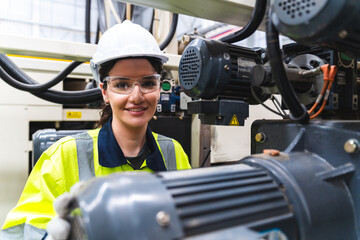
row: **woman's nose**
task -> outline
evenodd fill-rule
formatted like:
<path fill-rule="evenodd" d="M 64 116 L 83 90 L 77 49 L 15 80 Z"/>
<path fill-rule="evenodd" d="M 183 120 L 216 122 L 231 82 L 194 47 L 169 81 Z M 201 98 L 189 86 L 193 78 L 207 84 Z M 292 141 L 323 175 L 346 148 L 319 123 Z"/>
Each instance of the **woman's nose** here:
<path fill-rule="evenodd" d="M 138 102 L 142 100 L 143 98 L 143 94 L 141 90 L 139 85 L 138 84 L 134 84 L 133 90 L 132 91 L 130 95 L 130 100 L 133 101 Z"/>

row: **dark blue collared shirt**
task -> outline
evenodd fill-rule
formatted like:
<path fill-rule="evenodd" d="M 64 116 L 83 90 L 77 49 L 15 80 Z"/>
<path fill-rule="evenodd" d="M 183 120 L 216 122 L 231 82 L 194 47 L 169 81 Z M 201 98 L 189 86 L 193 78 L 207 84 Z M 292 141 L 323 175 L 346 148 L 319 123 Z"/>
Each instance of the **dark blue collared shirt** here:
<path fill-rule="evenodd" d="M 112 130 L 111 123 L 112 119 L 110 119 L 100 130 L 98 138 L 98 149 L 99 163 L 101 166 L 111 168 L 120 166 L 128 163 L 126 158 L 124 155 L 122 150 L 116 140 Z M 151 152 L 146 158 L 146 164 L 149 168 L 155 172 L 167 170 L 164 163 L 162 156 L 155 139 L 149 127 L 148 126 L 146 133 L 146 140 Z"/>

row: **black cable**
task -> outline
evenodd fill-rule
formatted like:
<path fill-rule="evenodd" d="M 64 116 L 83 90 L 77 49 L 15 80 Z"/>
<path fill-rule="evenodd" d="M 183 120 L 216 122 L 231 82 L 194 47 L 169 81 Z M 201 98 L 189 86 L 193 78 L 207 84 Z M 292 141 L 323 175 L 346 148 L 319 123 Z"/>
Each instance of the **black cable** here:
<path fill-rule="evenodd" d="M 280 109 L 280 107 L 278 107 L 278 105 L 274 103 L 276 102 L 272 99 L 271 99 L 275 107 L 279 113 L 281 113 L 282 116 L 285 117 L 285 115 Z"/>
<path fill-rule="evenodd" d="M 30 77 L 19 68 L 4 54 L 0 54 L 0 66 L 8 73 L 23 83 L 34 84 L 33 82 L 29 81 L 25 81 L 22 79 L 31 79 Z"/>
<path fill-rule="evenodd" d="M 14 77 L 15 82 L 9 84 L 16 88 L 20 90 L 32 92 L 43 92 L 47 90 L 57 84 L 63 80 L 78 66 L 83 63 L 77 61 L 73 62 L 68 66 L 54 78 L 46 83 L 40 84 L 33 80 L 28 76 L 20 69 L 4 54 L 0 54 L 0 64 L 9 75 Z M 16 81 L 16 79 L 23 79 L 25 78 L 31 81 Z"/>
<path fill-rule="evenodd" d="M 290 119 L 304 123 L 309 122 L 309 115 L 305 106 L 300 103 L 294 91 L 287 78 L 284 67 L 279 43 L 279 34 L 271 21 L 270 16 L 270 10 L 269 14 L 266 18 L 266 31 L 267 49 L 273 76 L 276 82 L 278 88 L 283 100 L 289 108 L 290 112 Z"/>
<path fill-rule="evenodd" d="M 277 109 L 277 110 L 283 114 L 283 115 L 287 116 L 287 114 L 282 108 L 280 103 L 277 98 L 273 95 L 271 95 L 270 99 L 271 99 L 274 105 Z"/>
<path fill-rule="evenodd" d="M 91 42 L 90 38 L 91 32 L 90 33 L 91 19 L 91 0 L 86 0 L 85 9 L 85 41 L 86 43 L 90 43 Z"/>
<path fill-rule="evenodd" d="M 210 149 L 202 162 L 199 167 L 201 168 L 204 167 L 204 166 L 208 159 L 210 155 L 211 151 Z"/>
<path fill-rule="evenodd" d="M 63 91 L 49 90 L 45 92 L 38 93 L 30 92 L 32 94 L 42 99 L 52 102 L 62 104 L 85 104 L 98 101 L 102 99 L 101 89 L 96 88 L 96 89 L 85 90 L 79 91 Z M 18 87 L 13 83 L 18 83 L 18 81 L 12 77 L 0 66 L 0 76 L 5 82 L 16 88 Z"/>
<path fill-rule="evenodd" d="M 95 44 L 98 44 L 100 36 L 100 25 L 99 20 L 98 18 L 97 24 L 96 35 Z"/>
<path fill-rule="evenodd" d="M 100 89 L 94 89 L 79 91 L 58 91 L 49 89 L 45 92 L 29 92 L 32 94 L 42 99 L 52 102 L 62 104 L 85 104 L 102 100 L 102 95 Z M 4 81 L 13 82 L 21 82 L 27 84 L 39 84 L 32 79 L 13 63 L 6 55 L 0 54 L 0 64 L 1 68 L 0 72 L 1 76 L 0 76 Z M 57 77 L 61 78 L 60 73 Z"/>
<path fill-rule="evenodd" d="M 249 21 L 242 29 L 232 34 L 221 39 L 220 40 L 224 42 L 230 43 L 234 43 L 235 42 L 240 41 L 250 36 L 257 30 L 261 23 L 264 17 L 266 10 L 267 4 L 267 0 L 257 0 L 254 7 L 251 19 Z"/>
<path fill-rule="evenodd" d="M 171 27 L 167 36 L 163 42 L 159 45 L 161 50 L 165 49 L 168 46 L 175 34 L 178 22 L 178 15 L 177 13 L 173 13 L 172 22 Z"/>
<path fill-rule="evenodd" d="M 255 92 L 253 88 L 253 86 L 250 87 L 250 88 L 253 96 L 256 101 L 268 110 L 284 118 L 286 118 L 286 116 L 279 112 L 277 112 L 269 107 L 261 101 Z"/>

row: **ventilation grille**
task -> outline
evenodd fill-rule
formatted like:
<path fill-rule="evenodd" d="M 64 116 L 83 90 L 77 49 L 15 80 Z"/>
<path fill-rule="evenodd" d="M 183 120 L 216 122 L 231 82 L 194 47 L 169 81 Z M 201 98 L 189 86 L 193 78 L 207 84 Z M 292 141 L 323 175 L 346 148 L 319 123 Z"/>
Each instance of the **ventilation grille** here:
<path fill-rule="evenodd" d="M 200 76 L 200 71 L 201 67 L 200 56 L 199 51 L 194 47 L 190 47 L 186 49 L 186 50 L 183 54 L 181 60 L 179 68 L 179 74 L 180 82 L 183 88 L 188 89 L 192 89 L 198 80 Z"/>
<path fill-rule="evenodd" d="M 186 180 L 163 180 L 173 198 L 186 235 L 190 236 L 243 224 L 255 226 L 257 222 L 266 219 L 270 221 L 273 217 L 276 218 L 287 216 L 293 216 L 289 212 L 289 207 L 281 191 L 270 175 L 266 171 L 259 169 L 233 171 L 216 175 L 187 178 Z"/>
<path fill-rule="evenodd" d="M 298 24 L 302 22 L 310 20 L 313 17 L 323 8 L 327 1 L 328 0 L 277 0 L 274 4 L 275 10 L 279 17 L 283 22 L 292 23 L 296 23 Z"/>

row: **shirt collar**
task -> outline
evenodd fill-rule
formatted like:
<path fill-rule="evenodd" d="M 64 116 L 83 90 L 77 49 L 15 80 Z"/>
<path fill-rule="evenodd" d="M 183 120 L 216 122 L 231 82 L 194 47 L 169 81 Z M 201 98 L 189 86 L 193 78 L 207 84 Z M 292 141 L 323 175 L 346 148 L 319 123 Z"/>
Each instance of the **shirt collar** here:
<path fill-rule="evenodd" d="M 102 126 L 99 132 L 98 141 L 99 164 L 104 167 L 112 168 L 127 164 L 127 160 L 124 155 L 121 149 L 116 140 L 111 127 L 112 118 Z M 152 133 L 149 127 L 147 127 L 146 136 L 146 140 L 150 148 L 151 152 L 146 158 L 146 165 L 152 170 L 156 172 L 161 171 L 167 171 L 160 151 Z"/>

